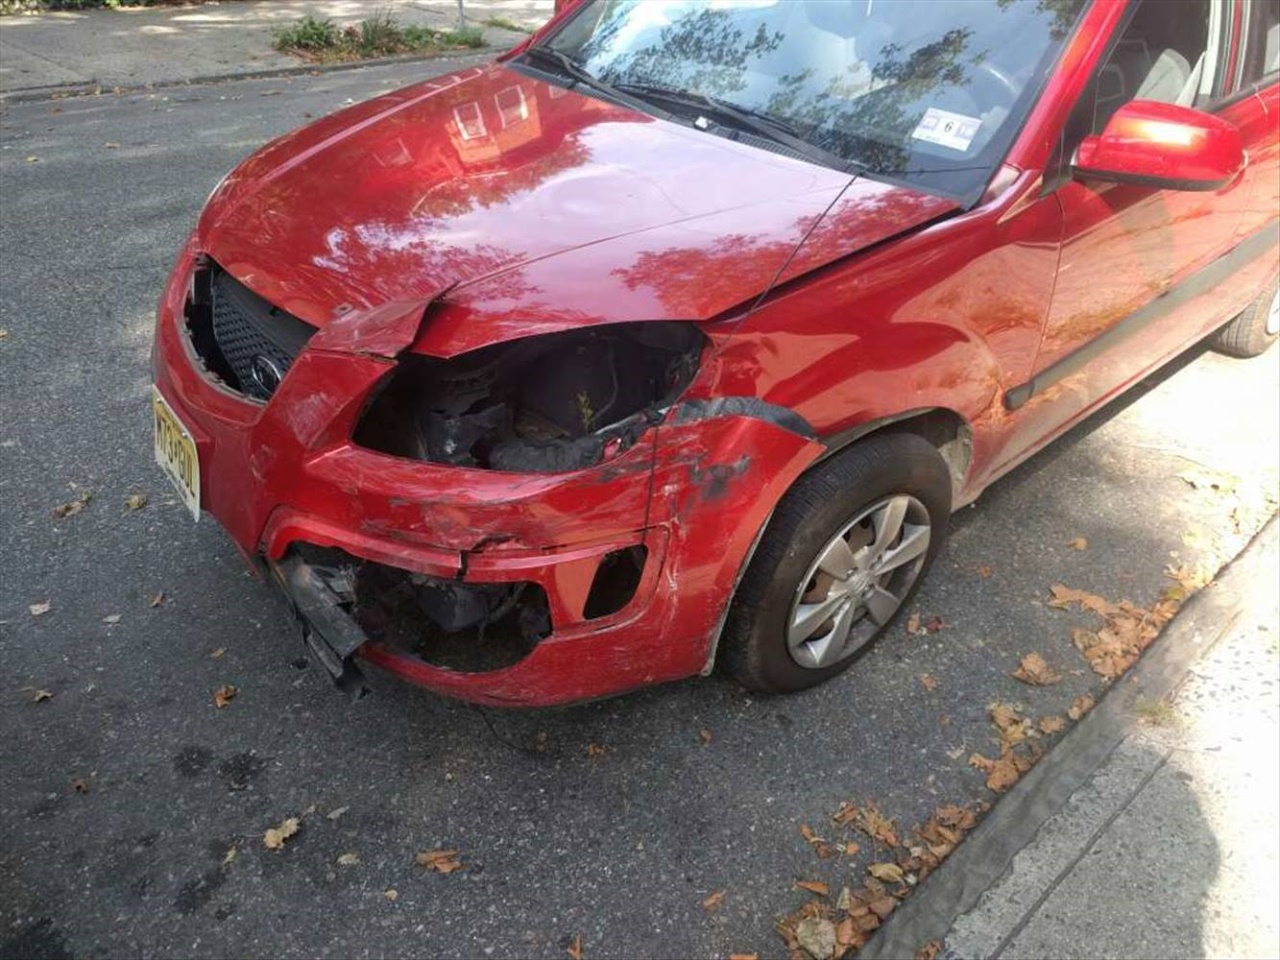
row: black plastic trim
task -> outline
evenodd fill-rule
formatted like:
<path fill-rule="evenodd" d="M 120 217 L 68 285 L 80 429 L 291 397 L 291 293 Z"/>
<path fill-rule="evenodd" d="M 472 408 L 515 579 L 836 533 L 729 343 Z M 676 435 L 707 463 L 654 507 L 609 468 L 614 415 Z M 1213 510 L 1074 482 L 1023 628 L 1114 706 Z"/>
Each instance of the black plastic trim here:
<path fill-rule="evenodd" d="M 704 400 L 683 401 L 676 405 L 671 422 L 678 424 L 722 417 L 744 417 L 767 422 L 808 439 L 817 439 L 817 434 L 813 427 L 803 416 L 788 408 L 766 402 L 756 397 L 740 396 L 731 396 Z"/>

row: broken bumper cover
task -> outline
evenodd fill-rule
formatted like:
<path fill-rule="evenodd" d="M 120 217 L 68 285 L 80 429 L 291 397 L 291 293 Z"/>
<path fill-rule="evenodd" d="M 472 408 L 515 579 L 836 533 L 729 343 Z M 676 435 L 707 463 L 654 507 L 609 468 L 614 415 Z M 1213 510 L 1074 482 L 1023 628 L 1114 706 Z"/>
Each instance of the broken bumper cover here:
<path fill-rule="evenodd" d="M 249 561 L 266 559 L 310 632 L 312 652 L 340 678 L 354 655 L 428 689 L 487 704 L 548 705 L 615 694 L 635 687 L 690 676 L 709 668 L 723 615 L 752 544 L 779 497 L 824 448 L 793 430 L 731 403 L 679 410 L 614 460 L 566 474 L 514 474 L 405 460 L 363 449 L 349 439 L 368 397 L 395 361 L 362 353 L 309 349 L 300 355 L 268 405 L 251 402 L 214 382 L 199 365 L 181 323 L 186 281 L 181 263 L 160 306 L 154 357 L 156 385 L 194 435 L 200 462 L 203 508 L 220 522 Z M 545 592 L 551 628 L 517 663 L 480 673 L 451 669 L 365 632 L 324 581 L 291 561 L 291 550 L 302 545 L 338 549 L 363 561 L 442 580 L 478 585 L 532 583 Z M 604 615 L 588 616 L 588 595 L 606 557 L 641 547 L 644 563 L 628 601 Z"/>

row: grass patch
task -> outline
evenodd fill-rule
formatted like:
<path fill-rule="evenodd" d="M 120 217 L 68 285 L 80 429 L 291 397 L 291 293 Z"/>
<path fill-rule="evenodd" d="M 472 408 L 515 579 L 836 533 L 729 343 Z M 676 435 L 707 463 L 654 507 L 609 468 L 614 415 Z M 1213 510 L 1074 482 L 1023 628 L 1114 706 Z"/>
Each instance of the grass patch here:
<path fill-rule="evenodd" d="M 353 60 L 402 54 L 484 46 L 482 31 L 478 27 L 455 30 L 439 30 L 417 25 L 401 26 L 390 11 L 383 10 L 355 24 L 341 28 L 331 20 L 307 15 L 297 22 L 275 29 L 273 45 L 275 49 L 297 55 L 309 60 L 324 62 Z"/>
<path fill-rule="evenodd" d="M 1155 699 L 1140 697 L 1134 705 L 1134 712 L 1145 725 L 1166 728 L 1175 728 L 1181 726 L 1181 719 L 1171 704 L 1162 699 Z"/>
<path fill-rule="evenodd" d="M 491 16 L 483 21 L 483 24 L 490 27 L 529 34 L 533 32 L 531 29 L 503 16 Z"/>

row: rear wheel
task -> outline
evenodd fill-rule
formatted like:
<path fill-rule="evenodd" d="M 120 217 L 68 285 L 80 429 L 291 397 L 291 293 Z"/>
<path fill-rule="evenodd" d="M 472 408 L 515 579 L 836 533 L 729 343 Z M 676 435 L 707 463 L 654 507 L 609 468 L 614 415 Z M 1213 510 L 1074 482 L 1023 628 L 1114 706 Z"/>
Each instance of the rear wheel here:
<path fill-rule="evenodd" d="M 1264 291 L 1261 296 L 1240 314 L 1217 331 L 1210 342 L 1216 351 L 1235 357 L 1246 358 L 1258 356 L 1265 352 L 1280 336 L 1280 278 L 1276 278 Z"/>
<path fill-rule="evenodd" d="M 782 694 L 809 688 L 847 669 L 884 631 L 912 595 L 944 539 L 951 503 L 951 478 L 947 466 L 932 445 L 912 434 L 888 434 L 874 437 L 825 462 L 800 479 L 779 504 L 734 598 L 722 643 L 722 665 L 744 685 L 757 690 Z"/>

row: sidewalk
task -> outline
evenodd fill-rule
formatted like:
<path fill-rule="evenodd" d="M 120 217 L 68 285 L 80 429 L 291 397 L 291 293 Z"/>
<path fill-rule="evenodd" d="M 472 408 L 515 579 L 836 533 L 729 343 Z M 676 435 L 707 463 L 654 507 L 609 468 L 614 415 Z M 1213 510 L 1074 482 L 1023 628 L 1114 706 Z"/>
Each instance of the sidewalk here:
<path fill-rule="evenodd" d="M 1275 905 L 1280 899 L 1280 828 L 1277 824 L 1277 798 L 1280 794 L 1280 561 L 1274 517 L 1245 552 L 1177 617 L 1151 652 L 1055 750 L 997 806 L 988 820 L 864 950 L 861 958 L 910 956 L 929 940 L 943 941 L 939 956 L 955 958 L 1018 957 L 1280 957 L 1280 936 Z"/>
<path fill-rule="evenodd" d="M 0 17 L 0 97 L 99 86 L 106 88 L 168 84 L 292 70 L 315 69 L 299 59 L 272 49 L 272 30 L 308 14 L 332 19 L 343 26 L 387 9 L 404 25 L 425 25 L 445 29 L 457 27 L 457 0 L 247 0 L 196 6 L 67 12 Z M 553 0 L 463 0 L 469 25 L 481 26 L 490 52 L 505 49 L 523 40 L 525 33 L 484 24 L 495 17 L 531 29 L 543 23 L 551 14 Z"/>

